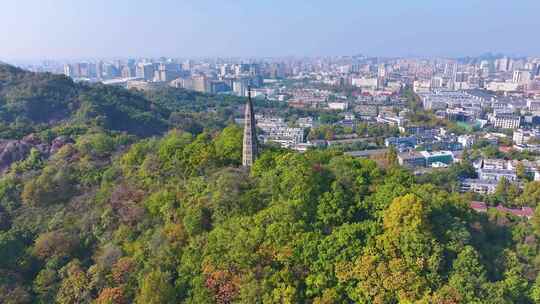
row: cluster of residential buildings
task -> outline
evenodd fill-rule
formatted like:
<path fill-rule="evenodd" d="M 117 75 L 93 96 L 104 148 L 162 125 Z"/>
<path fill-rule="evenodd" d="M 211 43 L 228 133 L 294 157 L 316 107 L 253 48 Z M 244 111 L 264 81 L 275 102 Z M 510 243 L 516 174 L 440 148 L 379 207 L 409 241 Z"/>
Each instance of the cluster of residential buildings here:
<path fill-rule="evenodd" d="M 301 127 L 290 127 L 282 118 L 276 117 L 267 117 L 260 115 L 256 115 L 256 125 L 262 132 L 260 138 L 263 143 L 270 143 L 270 142 L 279 144 L 282 148 L 296 148 L 297 145 L 304 143 L 305 137 L 305 129 Z"/>
<path fill-rule="evenodd" d="M 422 93 L 438 89 L 459 90 L 484 89 L 491 91 L 506 93 L 522 92 L 528 95 L 536 95 L 540 93 L 539 88 L 540 62 L 540 58 L 510 58 L 505 56 L 497 58 L 478 58 L 470 60 L 434 60 L 429 63 L 427 63 L 423 72 L 414 83 L 415 92 Z"/>
<path fill-rule="evenodd" d="M 304 117 L 298 120 L 302 121 L 302 126 L 294 127 L 288 125 L 283 118 L 275 116 L 267 116 L 259 114 L 255 114 L 255 127 L 260 130 L 258 133 L 258 139 L 261 143 L 270 144 L 276 144 L 283 148 L 287 148 L 299 151 L 304 151 L 313 145 L 306 141 L 306 130 L 316 124 L 311 117 Z M 243 119 L 236 119 L 237 123 L 240 124 L 244 123 Z"/>
<path fill-rule="evenodd" d="M 419 94 L 425 109 L 434 111 L 439 118 L 446 118 L 453 121 L 458 121 L 476 124 L 482 127 L 486 125 L 502 129 L 515 129 L 525 126 L 529 126 L 540 125 L 540 99 L 534 99 L 517 96 L 502 96 L 477 90 L 461 91 L 436 90 Z"/>
<path fill-rule="evenodd" d="M 402 135 L 398 137 L 389 137 L 385 139 L 385 145 L 388 147 L 392 146 L 397 149 L 398 152 L 406 152 L 412 150 L 423 150 L 432 151 L 439 150 L 460 151 L 466 148 L 471 148 L 476 141 L 476 137 L 472 135 L 457 135 L 450 133 L 444 128 L 433 128 L 421 126 L 403 126 L 399 128 Z"/>
<path fill-rule="evenodd" d="M 540 180 L 540 161 L 531 161 L 525 160 L 519 161 L 515 160 L 493 159 L 481 159 L 474 163 L 474 167 L 478 178 L 470 179 L 465 179 L 461 181 L 461 191 L 466 192 L 470 192 L 468 191 L 484 194 L 491 194 L 495 192 L 497 186 L 502 179 L 504 179 L 509 182 L 521 185 L 523 182 L 518 175 L 518 166 L 523 166 L 526 175 L 535 180 Z"/>

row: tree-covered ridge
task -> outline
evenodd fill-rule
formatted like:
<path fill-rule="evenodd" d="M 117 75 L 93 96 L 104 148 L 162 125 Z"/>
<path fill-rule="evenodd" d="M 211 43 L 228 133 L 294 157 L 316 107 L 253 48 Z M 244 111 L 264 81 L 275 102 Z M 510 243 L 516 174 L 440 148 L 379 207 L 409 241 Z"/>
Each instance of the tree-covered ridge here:
<path fill-rule="evenodd" d="M 18 119 L 25 119 L 35 123 L 39 123 L 61 119 L 70 113 L 69 105 L 75 102 L 77 93 L 77 86 L 70 80 L 67 77 L 45 73 L 41 74 L 27 72 L 7 65 L 0 65 L 0 101 L 2 101 L 2 120 L 12 122 Z"/>
<path fill-rule="evenodd" d="M 182 131 L 172 131 L 162 138 L 145 139 L 127 147 L 130 138 L 102 133 L 82 135 L 46 161 L 35 153 L 13 166 L 0 182 L 1 213 L 0 254 L 1 283 L 0 299 L 7 303 L 234 303 L 532 303 L 537 300 L 537 231 L 532 223 L 496 214 L 481 215 L 473 213 L 460 195 L 448 193 L 429 184 L 415 184 L 414 177 L 398 168 L 381 169 L 373 161 L 353 158 L 334 151 L 312 151 L 302 154 L 267 148 L 249 172 L 239 167 L 242 130 L 233 125 L 216 134 L 202 133 L 196 136 Z"/>
<path fill-rule="evenodd" d="M 43 132 L 53 129 L 60 135 L 78 135 L 90 128 L 97 127 L 112 131 L 125 132 L 142 137 L 162 134 L 170 127 L 179 127 L 199 132 L 205 127 L 223 128 L 233 113 L 234 107 L 243 103 L 243 98 L 223 96 L 214 96 L 173 88 L 169 88 L 154 92 L 142 92 L 98 84 L 76 83 L 67 77 L 48 73 L 33 73 L 10 66 L 0 64 L 0 138 L 6 139 L 21 138 L 29 134 Z M 207 121 L 204 126 L 196 121 Z"/>

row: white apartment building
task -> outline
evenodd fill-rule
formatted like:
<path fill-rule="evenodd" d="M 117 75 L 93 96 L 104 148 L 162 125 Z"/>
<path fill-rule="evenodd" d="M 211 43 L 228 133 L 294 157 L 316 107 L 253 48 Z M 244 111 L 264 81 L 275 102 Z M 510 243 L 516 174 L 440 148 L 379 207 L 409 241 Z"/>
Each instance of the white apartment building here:
<path fill-rule="evenodd" d="M 536 129 L 530 130 L 519 129 L 514 131 L 513 136 L 513 140 L 514 144 L 519 145 L 527 144 L 531 139 L 539 139 L 540 137 L 540 130 Z"/>
<path fill-rule="evenodd" d="M 328 104 L 328 108 L 332 110 L 346 110 L 348 107 L 348 103 L 346 102 L 329 102 Z"/>
<path fill-rule="evenodd" d="M 363 88 L 377 89 L 378 85 L 378 79 L 376 78 L 352 78 L 351 80 L 351 84 L 354 86 L 358 87 Z"/>
<path fill-rule="evenodd" d="M 475 141 L 475 137 L 472 135 L 460 135 L 458 138 L 458 142 L 461 143 L 464 148 L 470 148 L 474 145 Z"/>
<path fill-rule="evenodd" d="M 498 128 L 507 129 L 515 129 L 519 128 L 521 121 L 521 117 L 517 115 L 505 113 L 498 113 L 496 114 L 490 115 L 489 120 L 493 123 L 494 127 Z"/>

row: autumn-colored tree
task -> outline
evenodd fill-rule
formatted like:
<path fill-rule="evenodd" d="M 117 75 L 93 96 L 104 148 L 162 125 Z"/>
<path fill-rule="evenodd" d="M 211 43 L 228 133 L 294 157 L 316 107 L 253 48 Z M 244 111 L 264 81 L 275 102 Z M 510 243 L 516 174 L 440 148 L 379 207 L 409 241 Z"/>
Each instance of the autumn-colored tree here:
<path fill-rule="evenodd" d="M 106 288 L 102 290 L 98 297 L 94 302 L 96 304 L 124 304 L 128 303 L 125 298 L 124 295 L 123 289 L 120 287 L 117 287 L 113 288 Z"/>
<path fill-rule="evenodd" d="M 35 241 L 33 253 L 39 258 L 44 260 L 49 258 L 56 257 L 61 258 L 68 257 L 72 251 L 77 247 L 77 243 L 73 236 L 66 232 L 62 231 L 53 231 L 41 234 Z"/>
<path fill-rule="evenodd" d="M 116 262 L 111 271 L 112 278 L 115 283 L 119 285 L 127 283 L 130 277 L 132 277 L 136 266 L 135 262 L 132 258 L 128 257 L 122 257 Z"/>
<path fill-rule="evenodd" d="M 383 227 L 384 233 L 378 237 L 375 247 L 367 248 L 364 253 L 356 262 L 351 265 L 347 263 L 341 264 L 337 271 L 340 281 L 345 282 L 352 280 L 357 280 L 356 288 L 350 295 L 353 300 L 362 302 L 385 303 L 399 301 L 412 301 L 419 300 L 429 294 L 430 285 L 437 281 L 437 272 L 440 266 L 440 245 L 431 240 L 430 224 L 428 218 L 429 210 L 427 205 L 415 195 L 409 194 L 402 197 L 396 198 L 384 213 Z"/>
<path fill-rule="evenodd" d="M 56 298 L 56 302 L 60 304 L 74 304 L 91 303 L 91 287 L 89 283 L 89 280 L 84 270 L 81 266 L 79 260 L 73 260 L 64 267 L 62 268 L 61 273 L 62 280 Z"/>
<path fill-rule="evenodd" d="M 219 304 L 225 304 L 232 303 L 235 297 L 237 296 L 239 287 L 239 277 L 229 271 L 217 270 L 212 267 L 207 265 L 204 270 L 206 277 L 205 285 L 211 292 L 214 296 L 215 302 Z"/>

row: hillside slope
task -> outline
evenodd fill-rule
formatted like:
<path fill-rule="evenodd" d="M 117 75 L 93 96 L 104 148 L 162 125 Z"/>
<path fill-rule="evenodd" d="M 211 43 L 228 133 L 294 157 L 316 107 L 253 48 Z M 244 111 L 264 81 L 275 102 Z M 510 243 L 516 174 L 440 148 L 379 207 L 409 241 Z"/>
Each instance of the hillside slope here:
<path fill-rule="evenodd" d="M 24 135 L 24 128 L 33 129 L 48 127 L 64 124 L 83 124 L 88 125 L 97 124 L 113 131 L 122 131 L 141 136 L 153 135 L 162 133 L 166 128 L 167 111 L 158 106 L 154 105 L 141 94 L 114 87 L 98 85 L 77 84 L 65 76 L 46 73 L 32 73 L 7 65 L 0 65 L 0 116 L 2 120 L 2 128 L 5 136 Z"/>
<path fill-rule="evenodd" d="M 0 176 L 0 303 L 116 303 L 344 303 L 538 303 L 540 299 L 540 250 L 538 216 L 529 221 L 491 210 L 484 214 L 471 211 L 467 197 L 456 193 L 449 193 L 429 183 L 418 184 L 414 176 L 398 167 L 381 168 L 371 160 L 355 158 L 333 150 L 309 151 L 303 154 L 266 147 L 250 170 L 241 167 L 242 129 L 234 124 L 221 129 L 222 119 L 210 119 L 220 111 L 188 110 L 180 105 L 189 92 L 172 91 L 154 92 L 159 98 L 115 88 L 75 84 L 61 76 L 31 74 L 5 67 L 1 90 L 3 114 L 17 117 L 8 126 L 16 129 L 24 119 L 32 131 L 4 146 L 26 153 L 11 163 Z M 146 127 L 174 125 L 165 108 L 174 106 L 176 126 L 201 126 L 197 135 L 178 129 L 144 139 L 136 134 L 146 135 L 137 123 Z M 194 108 L 202 104 L 218 106 L 225 100 L 196 94 Z M 31 109 L 47 109 L 53 118 L 30 114 Z M 55 105 L 41 105 L 40 101 L 55 102 Z"/>

